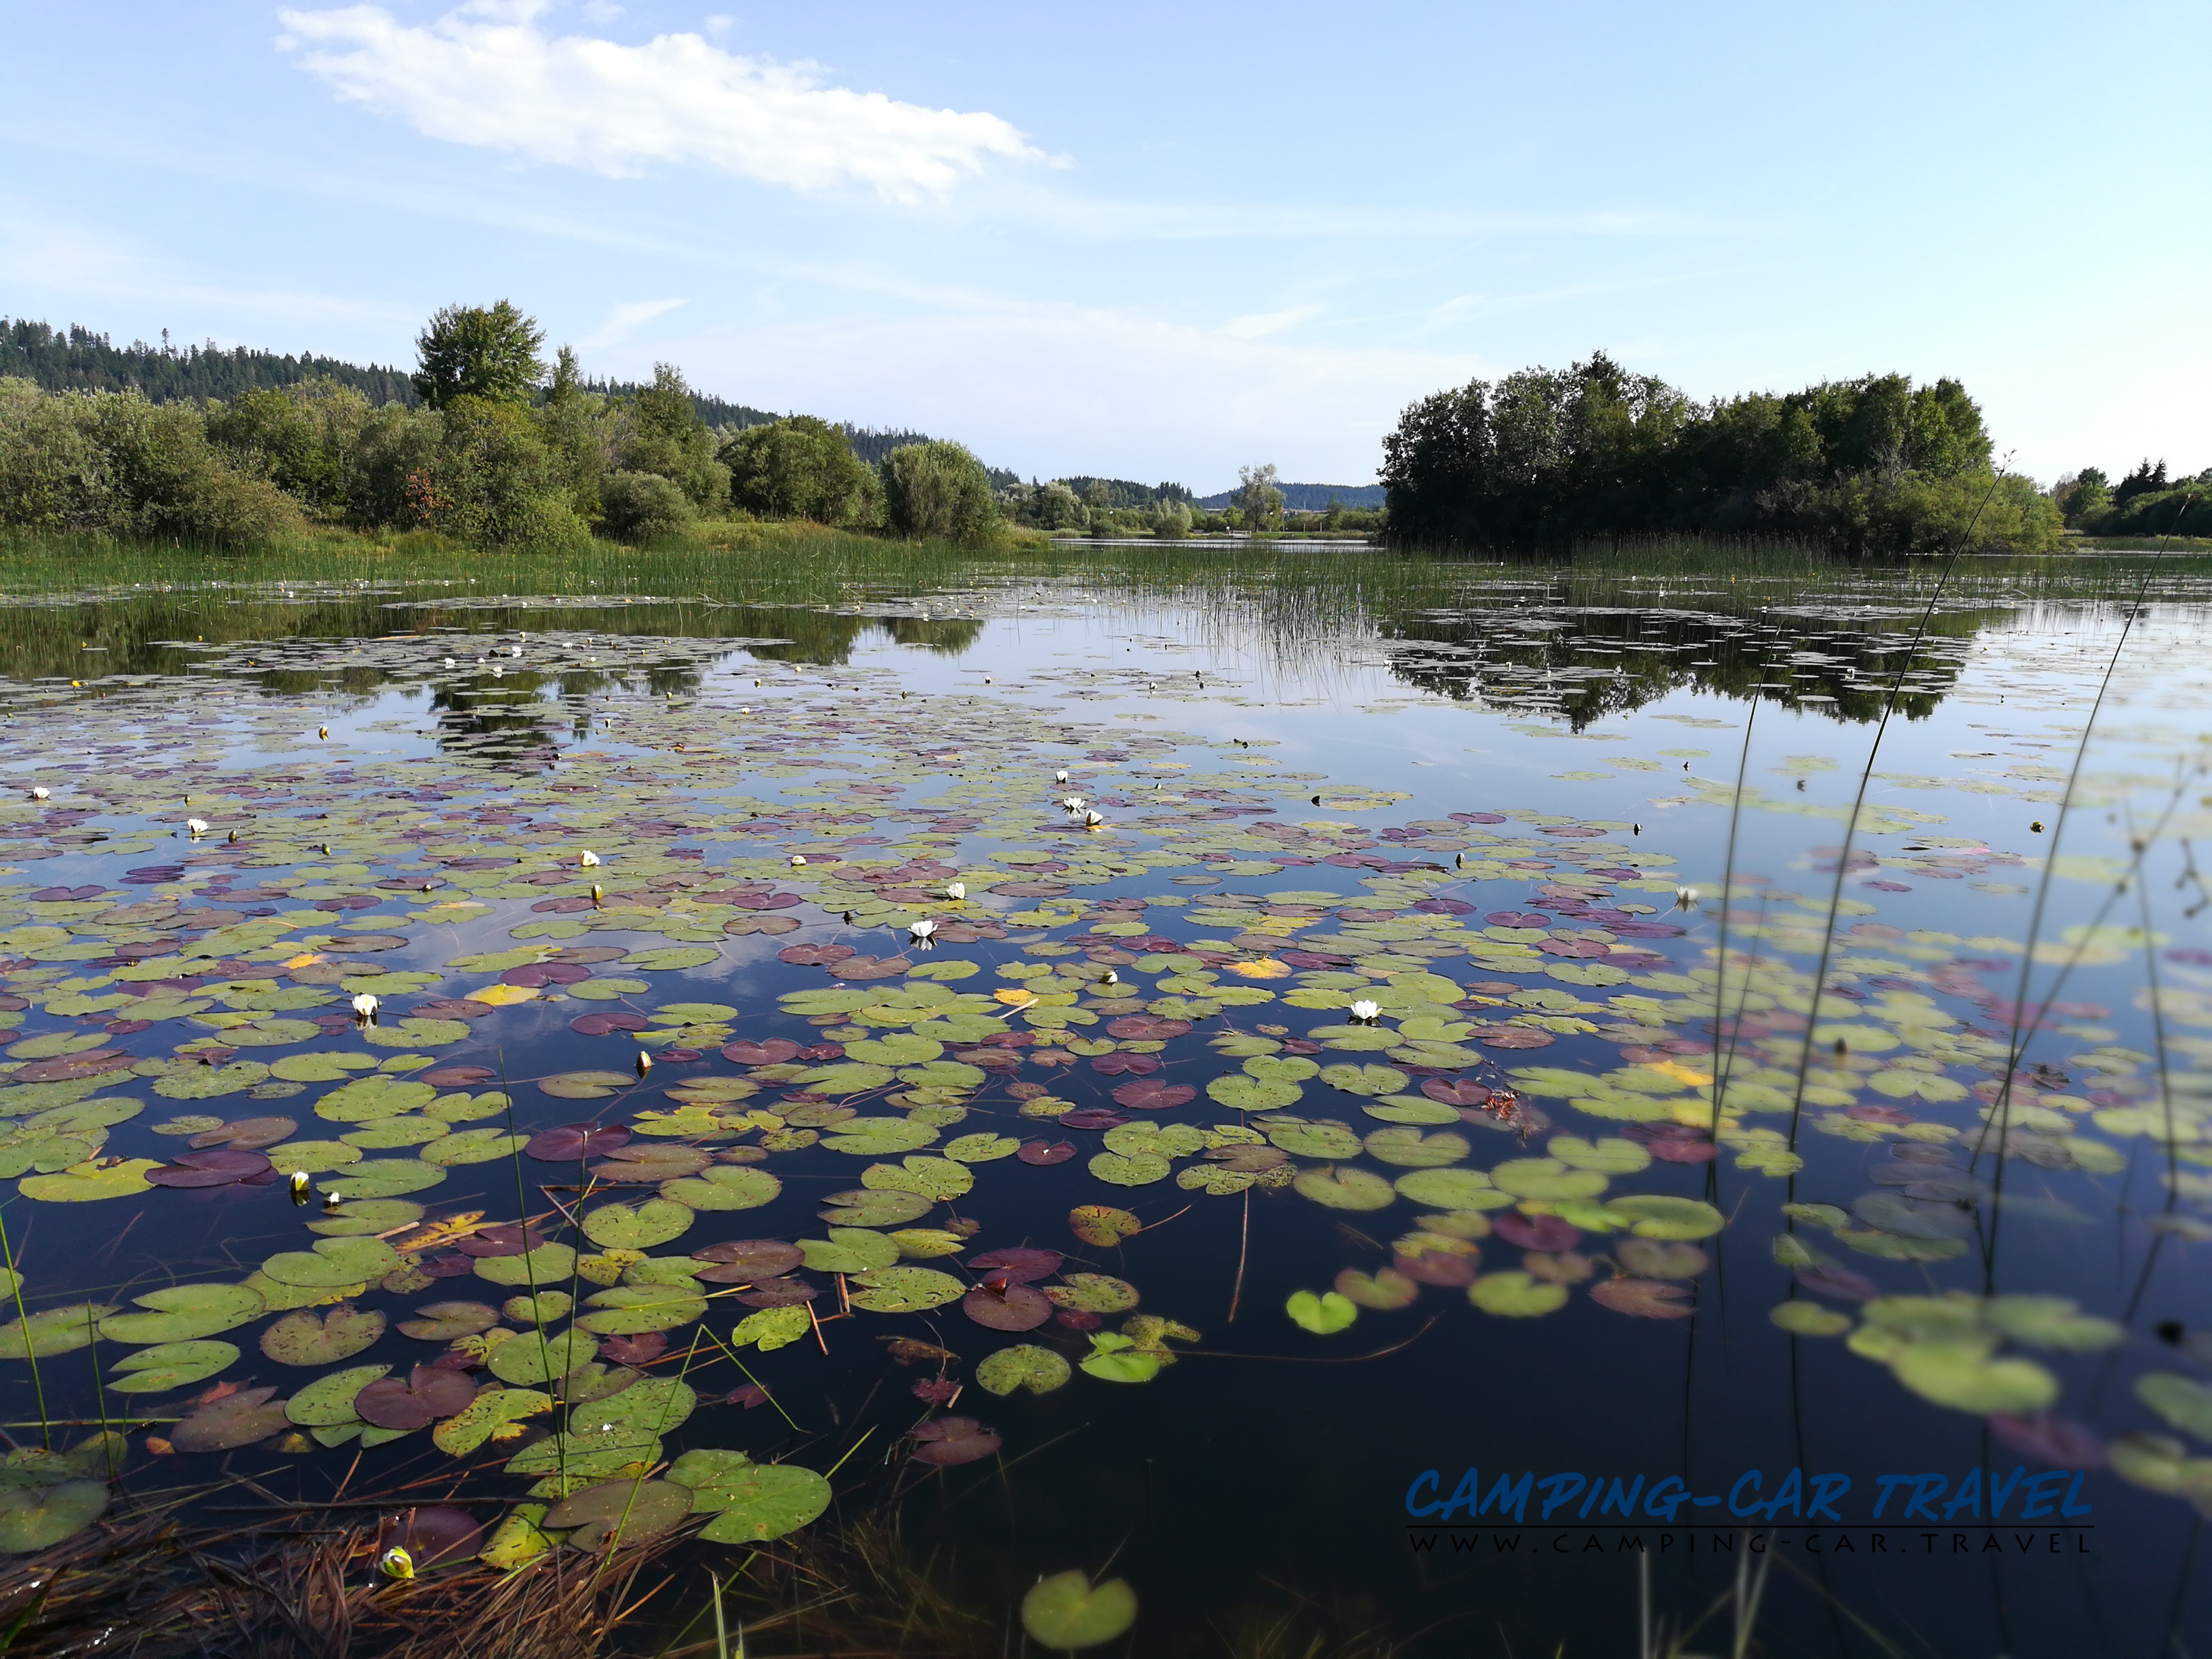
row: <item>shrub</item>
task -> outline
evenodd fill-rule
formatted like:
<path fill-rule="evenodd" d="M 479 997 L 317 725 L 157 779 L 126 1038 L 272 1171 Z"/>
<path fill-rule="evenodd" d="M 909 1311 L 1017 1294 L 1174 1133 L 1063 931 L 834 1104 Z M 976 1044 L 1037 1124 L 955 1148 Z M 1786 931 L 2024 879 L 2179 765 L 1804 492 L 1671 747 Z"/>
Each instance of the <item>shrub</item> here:
<path fill-rule="evenodd" d="M 608 534 L 625 542 L 641 543 L 678 532 L 695 520 L 697 515 L 688 496 L 674 482 L 659 474 L 618 471 L 606 476 L 600 490 L 602 523 Z"/>
<path fill-rule="evenodd" d="M 882 491 L 876 472 L 855 456 L 845 431 L 815 417 L 800 416 L 746 428 L 725 441 L 718 457 L 729 469 L 733 504 L 764 518 L 799 519 L 845 528 L 872 528 L 882 518 Z"/>
<path fill-rule="evenodd" d="M 997 503 L 987 471 L 971 453 L 957 443 L 939 441 L 904 446 L 891 451 L 883 463 L 882 472 L 887 516 L 892 529 L 908 538 L 936 538 L 972 545 L 987 542 L 999 526 Z"/>

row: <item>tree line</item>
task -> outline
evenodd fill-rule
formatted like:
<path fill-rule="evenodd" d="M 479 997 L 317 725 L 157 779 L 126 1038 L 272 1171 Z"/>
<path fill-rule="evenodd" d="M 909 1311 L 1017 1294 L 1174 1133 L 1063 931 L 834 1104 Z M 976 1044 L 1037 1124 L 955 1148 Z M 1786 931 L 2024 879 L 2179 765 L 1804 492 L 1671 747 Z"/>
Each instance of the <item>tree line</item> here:
<path fill-rule="evenodd" d="M 446 307 L 424 326 L 404 398 L 333 372 L 264 385 L 276 364 L 221 352 L 153 353 L 156 366 L 176 362 L 179 386 L 216 383 L 216 368 L 241 365 L 248 383 L 226 382 L 227 394 L 152 398 L 141 384 L 48 391 L 29 377 L 0 377 L 0 525 L 243 544 L 317 525 L 432 532 L 479 546 L 538 550 L 575 543 L 596 533 L 636 543 L 735 514 L 806 519 L 840 527 L 981 544 L 994 536 L 1002 516 L 991 475 L 962 445 L 930 440 L 881 445 L 875 465 L 858 454 L 849 431 L 809 416 L 709 425 L 698 397 L 673 365 L 657 365 L 653 383 L 619 392 L 586 385 L 568 347 L 546 362 L 543 329 L 504 300 L 489 307 Z"/>
<path fill-rule="evenodd" d="M 1558 545 L 1652 533 L 1780 535 L 1803 538 L 1850 552 L 1928 553 L 1960 544 L 2038 552 L 2057 546 L 2063 525 L 2059 506 L 2027 478 L 1995 471 L 1980 408 L 1955 380 L 1917 386 L 1901 374 L 1826 382 L 1790 394 L 1752 393 L 1701 404 L 1655 376 L 1633 374 L 1601 353 L 1564 371 L 1537 368 L 1436 393 L 1408 407 L 1383 445 L 1389 535 L 1404 544 L 1490 547 Z"/>
<path fill-rule="evenodd" d="M 2104 537 L 2212 536 L 2212 467 L 2191 477 L 2170 478 L 2164 459 L 2154 463 L 2146 458 L 2115 485 L 2101 469 L 2091 466 L 2062 478 L 2051 492 L 2069 526 L 2087 534 Z"/>

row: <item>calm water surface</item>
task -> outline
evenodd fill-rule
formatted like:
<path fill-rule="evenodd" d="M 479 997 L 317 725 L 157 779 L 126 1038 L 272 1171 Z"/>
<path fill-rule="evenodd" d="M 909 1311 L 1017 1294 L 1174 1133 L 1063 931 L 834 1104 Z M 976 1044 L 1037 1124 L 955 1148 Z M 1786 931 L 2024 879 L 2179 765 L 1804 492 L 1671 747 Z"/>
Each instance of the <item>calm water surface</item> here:
<path fill-rule="evenodd" d="M 268 1500 L 449 1499 L 484 1524 L 583 1489 L 710 1447 L 834 1476 L 817 1534 L 886 1512 L 995 1653 L 1039 1573 L 1109 1568 L 1141 1598 L 1128 1653 L 1626 1652 L 1640 1609 L 1686 1652 L 1731 1650 L 1730 1586 L 1759 1574 L 1758 1650 L 1821 1655 L 2191 1652 L 2212 1632 L 2191 1492 L 2212 1509 L 2212 1296 L 2197 1273 L 2212 1235 L 2212 939 L 2194 845 L 2212 829 L 2205 571 L 2181 562 L 1920 569 L 1466 566 L 1349 553 L 1302 561 L 1112 551 L 862 582 L 774 605 L 738 579 L 528 594 L 513 567 L 459 582 L 286 583 L 267 571 L 73 592 L 21 585 L 0 611 L 0 902 L 9 1239 L 31 1324 L 0 1333 L 0 1389 L 18 1445 L 128 1429 L 110 1519 L 161 1488 L 248 1476 Z M 438 1360 L 465 1386 L 563 1396 L 466 1451 L 361 1387 Z M 522 1208 L 546 1241 L 425 1235 L 440 1218 Z M 134 1297 L 209 1285 L 248 1288 L 133 1326 Z M 1071 1228 L 1077 1206 L 1125 1210 L 1141 1230 L 1102 1244 Z M 730 1266 L 691 1253 L 745 1239 L 813 1243 Z M 741 1546 L 701 1541 L 676 1558 L 692 1576 L 744 1563 Z M 342 1202 L 295 1206 L 282 1177 L 303 1166 Z M 526 1139 L 574 1122 L 621 1127 L 584 1149 Z M 788 1624 L 755 1637 L 758 1653 L 823 1651 Z M 617 1419 L 622 1455 L 586 1445 L 592 1412 Z"/>

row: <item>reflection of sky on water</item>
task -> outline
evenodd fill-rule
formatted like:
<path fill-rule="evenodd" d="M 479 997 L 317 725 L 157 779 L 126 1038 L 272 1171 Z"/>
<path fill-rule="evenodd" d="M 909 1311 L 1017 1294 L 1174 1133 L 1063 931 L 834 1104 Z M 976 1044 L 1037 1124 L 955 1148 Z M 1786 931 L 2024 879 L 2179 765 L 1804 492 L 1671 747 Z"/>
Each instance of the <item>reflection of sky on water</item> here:
<path fill-rule="evenodd" d="M 1003 1518 L 949 1508 L 937 1524 L 988 1549 L 1041 1532 L 1072 1559 L 1101 1559 L 1133 1528 L 1126 1568 L 1165 1604 L 1205 1608 L 1263 1572 L 1402 1629 L 1444 1617 L 1510 1626 L 1516 1649 L 1550 1636 L 1587 1646 L 1624 1639 L 1634 1590 L 1632 1565 L 1608 1556 L 1405 1564 L 1400 1497 L 1421 1468 L 1684 1474 L 1697 1491 L 1723 1489 L 1746 1468 L 1848 1471 L 1859 1516 L 1879 1473 L 2011 1467 L 1974 1418 L 1929 1407 L 1835 1346 L 1778 1341 L 1765 1316 L 1780 1279 L 1765 1258 L 1778 1183 L 1729 1171 L 1723 1191 L 1747 1203 L 1694 1325 L 1650 1327 L 1590 1312 L 1503 1328 L 1453 1308 L 1406 1354 L 1359 1366 L 1189 1361 L 1153 1390 L 1060 1401 L 1073 1439 L 1036 1453 Z M 574 674 L 559 690 L 524 667 L 441 690 L 356 679 L 330 697 L 333 742 L 383 757 L 433 757 L 457 735 L 537 734 L 510 752 L 525 775 L 563 745 L 622 752 L 627 703 L 675 695 L 771 711 L 790 686 L 849 685 L 854 700 L 966 694 L 1067 708 L 1081 719 L 1248 740 L 1273 765 L 1407 797 L 1376 811 L 1313 815 L 1379 824 L 1504 805 L 1627 826 L 1634 848 L 1711 893 L 1720 886 L 1739 762 L 1764 803 L 1740 817 L 1735 860 L 1744 902 L 1824 911 L 1832 879 L 1814 849 L 1837 843 L 1873 727 L 1778 698 L 1759 702 L 1744 762 L 1747 702 L 1682 684 L 1575 724 L 1467 696 L 1468 682 L 1394 656 L 1387 631 L 1358 627 L 1300 653 L 1249 611 L 1054 599 L 1035 611 L 979 618 L 810 621 L 757 611 L 714 634 L 813 635 L 796 647 L 693 647 L 686 664 Z M 1868 804 L 1942 819 L 1861 832 L 1854 844 L 1884 865 L 1851 872 L 1844 890 L 1898 927 L 2019 939 L 2080 728 L 2119 630 L 2112 608 L 2056 605 L 1986 611 L 1941 643 L 1942 696 L 1889 725 Z M 1936 1651 L 2039 1651 L 2038 1630 L 2063 1631 L 2065 1651 L 2119 1629 L 2118 1651 L 2149 1650 L 2172 1595 L 2189 1524 L 2181 1504 L 2093 1477 L 2101 1549 L 2095 1565 L 1952 1553 L 1792 1560 L 1877 1625 L 1893 1610 Z M 2063 852 L 2111 858 L 2167 806 L 2177 761 L 2194 762 L 2212 671 L 2199 610 L 2165 605 L 2138 621 L 2106 703 Z M 2118 1178 L 2010 1171 L 2016 1196 L 2100 1208 L 2086 1226 L 2026 1206 L 2007 1227 L 1996 1287 L 2069 1294 L 2101 1310 L 2120 1306 L 2144 1267 L 2143 1237 L 2108 1218 L 2163 1204 L 2154 1158 Z M 1250 1305 L 1272 1311 L 1291 1288 L 1328 1282 L 1350 1249 L 1329 1216 L 1279 1206 L 1265 1211 Z M 2191 898 L 2179 836 L 2208 828 L 2194 782 L 2148 866 L 2160 927 L 2202 944 L 2203 925 L 2168 914 Z M 2148 1049 L 2135 958 L 2076 970 L 2065 996 L 2111 1009 L 2094 1022 Z M 1863 1188 L 1872 1148 L 1808 1135 L 1796 1197 L 1845 1205 Z M 1236 1242 L 1230 1205 L 1185 1218 L 1191 1297 L 1210 1301 Z M 2188 1250 L 2174 1245 L 2150 1283 L 2142 1317 L 2212 1324 L 2212 1298 L 2187 1278 Z M 1802 1591 L 1772 1636 L 1800 1652 L 1875 1650 Z M 1957 881 L 1894 861 L 1921 836 L 1963 841 L 2011 858 Z M 544 1008 L 507 1024 L 508 1039 L 556 1054 L 544 1066 L 604 1062 Z M 1717 1589 L 1731 1564 L 1682 1557 L 1660 1572 L 1663 1601 L 1686 1610 Z M 2055 883 L 2045 937 L 2090 917 L 2109 890 L 2110 877 Z M 2071 1408 L 2103 1392 L 2104 1357 L 2052 1359 Z M 791 981 L 764 954 L 726 981 L 750 1000 Z M 1595 1070 L 1617 1062 L 1606 1044 L 1576 1039 L 1536 1058 Z M 1669 952 L 1685 961 L 1713 940 L 1718 920 L 1710 902 Z M 1228 884 L 1249 891 L 1345 880 L 1304 870 Z M 2089 1039 L 2057 1031 L 2039 1037 L 2027 1058 L 2062 1060 Z M 1449 1626 L 1433 1652 L 1488 1652 Z M 1451 636 L 1480 639 L 1482 619 L 1458 617 Z M 586 734 L 585 701 L 617 716 Z M 1057 1228 L 1053 1201 L 1037 1200 L 1037 1231 Z M 1094 890 L 1158 891 L 1157 877 Z M 557 619 L 517 612 L 534 635 Z M 1986 975 L 2008 996 L 2014 966 Z M 223 1238 L 217 1207 L 200 1245 Z"/>

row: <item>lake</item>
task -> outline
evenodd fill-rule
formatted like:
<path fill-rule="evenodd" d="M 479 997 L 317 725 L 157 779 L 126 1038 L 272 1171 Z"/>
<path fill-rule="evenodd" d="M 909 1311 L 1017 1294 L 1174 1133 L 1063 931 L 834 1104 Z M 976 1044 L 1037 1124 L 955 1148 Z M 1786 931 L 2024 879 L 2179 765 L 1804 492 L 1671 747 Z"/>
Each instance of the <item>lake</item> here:
<path fill-rule="evenodd" d="M 1856 566 L 1776 547 L 1677 544 L 1559 562 L 1460 562 L 1348 549 L 1062 548 L 1036 556 L 605 554 L 551 564 L 441 555 L 369 565 L 17 548 L 0 565 L 0 1176 L 6 1178 L 0 1612 L 31 1607 L 52 1562 L 170 1521 L 243 1559 L 278 1532 L 334 1546 L 363 1602 L 589 1565 L 611 1534 L 649 1569 L 605 1651 L 745 1652 L 1341 1656 L 2179 1653 L 2212 1633 L 2212 1590 L 2192 1571 L 2212 1461 L 2212 904 L 2193 848 L 2212 831 L 2212 565 L 2192 555 Z M 416 1577 L 376 1592 L 377 1553 L 398 1542 Z M 181 1603 L 143 1601 L 140 1628 L 176 1634 Z"/>

